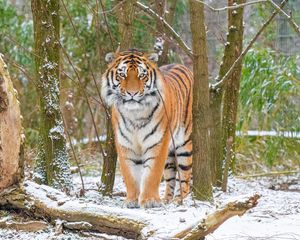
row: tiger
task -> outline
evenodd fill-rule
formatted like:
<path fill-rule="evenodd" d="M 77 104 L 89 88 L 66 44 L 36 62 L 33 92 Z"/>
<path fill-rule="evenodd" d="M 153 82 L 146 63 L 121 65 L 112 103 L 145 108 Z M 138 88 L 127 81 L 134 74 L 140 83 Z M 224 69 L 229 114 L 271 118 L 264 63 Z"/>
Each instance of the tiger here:
<path fill-rule="evenodd" d="M 127 197 L 125 203 L 128 208 L 137 208 L 142 207 L 147 208 L 160 207 L 165 202 L 180 201 L 181 197 L 185 197 L 189 194 L 192 168 L 192 143 L 191 139 L 192 125 L 192 103 L 193 73 L 186 67 L 179 64 L 166 65 L 159 68 L 157 65 L 158 57 L 156 53 L 147 54 L 135 48 L 120 52 L 108 53 L 105 58 L 108 65 L 106 70 L 102 76 L 101 95 L 104 101 L 111 109 L 111 116 L 119 164 L 126 188 Z M 166 185 L 163 202 L 159 195 L 159 187 L 163 176 Z"/>

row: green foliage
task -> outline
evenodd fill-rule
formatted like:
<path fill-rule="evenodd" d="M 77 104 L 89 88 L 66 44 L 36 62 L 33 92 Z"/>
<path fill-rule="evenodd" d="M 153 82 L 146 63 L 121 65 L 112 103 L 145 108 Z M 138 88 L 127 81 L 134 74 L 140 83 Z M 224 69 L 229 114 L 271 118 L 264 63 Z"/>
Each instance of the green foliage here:
<path fill-rule="evenodd" d="M 254 130 L 277 131 L 300 131 L 299 104 L 299 89 L 300 85 L 299 78 L 300 78 L 299 57 L 287 57 L 279 55 L 269 49 L 255 49 L 248 52 L 244 62 L 241 81 L 240 96 L 238 124 L 237 129 L 241 131 Z M 270 165 L 284 160 L 284 155 L 290 148 L 290 139 L 279 137 L 271 138 L 259 138 L 254 141 L 252 147 L 256 148 L 255 144 L 259 144 L 261 148 L 259 150 L 261 158 Z M 246 137 L 241 139 L 238 143 L 242 151 L 247 150 L 242 146 L 250 146 L 242 141 L 251 141 Z M 299 149 L 299 143 L 294 146 Z"/>
<path fill-rule="evenodd" d="M 11 5 L 8 1 L 4 0 L 0 0 L 0 27 L 1 31 L 0 36 L 0 51 L 7 53 L 18 63 L 27 67 L 33 67 L 32 63 L 31 56 L 27 54 L 24 54 L 24 49 L 20 49 L 16 44 L 12 42 L 9 38 L 19 43 L 26 49 L 32 49 L 33 37 L 33 26 L 32 20 L 26 18 L 23 14 L 19 14 L 15 8 L 15 7 Z"/>

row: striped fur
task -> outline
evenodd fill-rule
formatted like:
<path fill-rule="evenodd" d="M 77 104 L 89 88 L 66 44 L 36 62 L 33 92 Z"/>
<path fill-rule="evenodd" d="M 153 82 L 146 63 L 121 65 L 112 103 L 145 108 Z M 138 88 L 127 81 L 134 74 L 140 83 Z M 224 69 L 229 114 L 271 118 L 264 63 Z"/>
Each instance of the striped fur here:
<path fill-rule="evenodd" d="M 127 190 L 127 207 L 153 207 L 160 206 L 159 185 L 163 175 L 166 182 L 165 199 L 168 202 L 172 200 L 175 192 L 175 200 L 180 197 L 179 181 L 174 159 L 176 150 L 183 195 L 189 194 L 192 162 L 192 144 L 191 140 L 192 122 L 192 91 L 193 79 L 191 71 L 182 65 L 176 64 L 168 65 L 158 68 L 155 62 L 157 56 L 145 54 L 136 50 L 131 50 L 123 52 L 107 55 L 107 58 L 110 62 L 107 69 L 102 78 L 102 96 L 106 103 L 112 107 L 112 120 L 115 136 L 116 147 L 121 170 Z M 172 143 L 169 128 L 169 123 L 175 140 L 175 150 Z"/>

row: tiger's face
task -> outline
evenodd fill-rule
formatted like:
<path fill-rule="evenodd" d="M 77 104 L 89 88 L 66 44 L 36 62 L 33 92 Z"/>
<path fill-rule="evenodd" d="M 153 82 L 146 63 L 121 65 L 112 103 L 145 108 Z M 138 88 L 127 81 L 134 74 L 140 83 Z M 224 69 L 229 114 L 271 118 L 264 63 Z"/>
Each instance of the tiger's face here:
<path fill-rule="evenodd" d="M 130 110 L 136 110 L 141 109 L 150 104 L 157 99 L 158 96 L 157 91 L 159 83 L 158 83 L 160 74 L 156 64 L 158 58 L 157 54 L 145 54 L 136 50 L 123 51 L 125 52 L 107 54 L 105 59 L 109 64 L 107 69 L 102 78 L 102 89 L 101 91 L 102 97 L 109 106 L 115 105 L 124 107 Z"/>

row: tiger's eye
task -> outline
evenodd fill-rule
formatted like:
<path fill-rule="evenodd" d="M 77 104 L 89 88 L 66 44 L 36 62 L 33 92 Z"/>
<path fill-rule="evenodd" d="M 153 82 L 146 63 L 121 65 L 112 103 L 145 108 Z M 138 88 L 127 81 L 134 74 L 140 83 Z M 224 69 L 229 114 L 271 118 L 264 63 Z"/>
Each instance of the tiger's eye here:
<path fill-rule="evenodd" d="M 125 74 L 123 73 L 119 73 L 120 77 L 121 77 L 125 78 Z"/>

